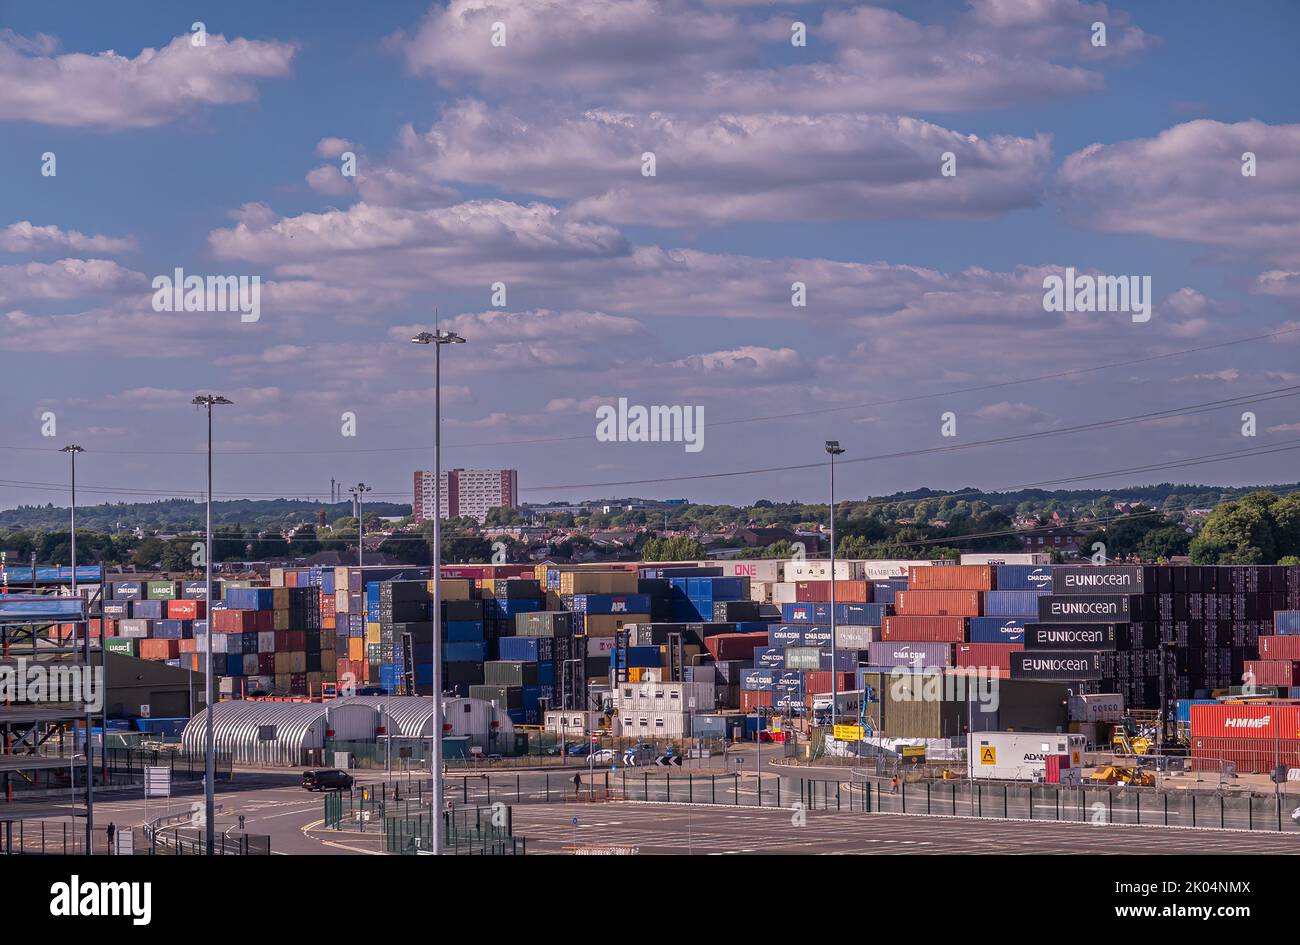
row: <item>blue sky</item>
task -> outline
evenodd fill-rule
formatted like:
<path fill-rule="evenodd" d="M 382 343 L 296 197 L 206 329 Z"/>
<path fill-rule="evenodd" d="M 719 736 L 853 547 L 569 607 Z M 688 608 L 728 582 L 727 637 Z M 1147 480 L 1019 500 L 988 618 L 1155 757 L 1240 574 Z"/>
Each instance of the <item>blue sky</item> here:
<path fill-rule="evenodd" d="M 1122 6 L 1046 0 L 872 4 L 668 0 L 457 0 L 447 3 L 216 5 L 133 4 L 108 14 L 97 4 L 0 4 L 0 353 L 8 377 L 0 506 L 65 500 L 63 442 L 80 442 L 83 501 L 199 493 L 203 418 L 187 402 L 196 390 L 219 390 L 237 402 L 219 414 L 218 494 L 327 495 L 331 476 L 405 499 L 414 469 L 430 464 L 430 362 L 404 340 L 439 314 L 471 341 L 445 360 L 444 465 L 516 467 L 529 502 L 624 493 L 715 501 L 820 497 L 822 475 L 809 470 L 608 487 L 600 485 L 816 462 L 823 438 L 840 438 L 850 458 L 941 447 L 1276 391 L 1277 399 L 1120 428 L 845 466 L 839 487 L 857 497 L 922 486 L 993 488 L 1300 442 L 1296 399 L 1300 282 L 1300 158 L 1294 4 L 1135 3 Z M 1044 313 L 1040 280 L 1064 269 L 1152 277 L 1154 317 L 1139 325 L 1122 313 Z M 262 277 L 262 318 L 250 325 L 227 313 L 154 313 L 149 281 L 180 266 L 189 273 Z M 595 407 L 622 396 L 635 404 L 702 404 L 706 447 L 595 441 Z M 1295 480 L 1292 451 L 1078 481 L 1088 487 L 1171 480 L 1240 483 Z M 1077 376 L 963 393 L 946 392 L 1187 350 L 1278 330 L 1286 335 Z M 343 150 L 359 155 L 355 180 L 338 173 Z M 789 306 L 792 281 L 807 283 L 808 307 Z M 939 176 L 940 153 L 956 151 L 957 177 Z M 1257 153 L 1258 176 L 1240 175 L 1241 151 Z M 639 175 L 642 151 L 656 151 L 657 176 Z M 787 40 L 794 20 L 808 24 L 806 48 Z M 1094 21 L 1107 23 L 1107 47 L 1088 45 Z M 944 411 L 957 415 L 957 438 L 939 436 Z M 1257 436 L 1241 436 L 1243 409 L 1257 413 Z M 358 436 L 341 437 L 342 413 L 356 413 Z M 192 21 L 205 22 L 208 46 L 190 44 Z M 56 153 L 58 175 L 40 176 L 42 153 Z M 507 306 L 490 305 L 495 281 L 507 283 Z M 56 415 L 57 437 L 40 435 L 44 413 Z M 490 45 L 494 22 L 506 24 L 506 46 Z"/>

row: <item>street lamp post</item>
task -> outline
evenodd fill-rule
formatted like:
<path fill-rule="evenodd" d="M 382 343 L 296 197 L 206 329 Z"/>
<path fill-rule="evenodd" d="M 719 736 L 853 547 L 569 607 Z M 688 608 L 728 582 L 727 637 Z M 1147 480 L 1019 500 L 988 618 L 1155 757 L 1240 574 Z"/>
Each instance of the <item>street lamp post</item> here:
<path fill-rule="evenodd" d="M 212 419 L 212 407 L 218 405 L 232 405 L 231 401 L 221 395 L 204 394 L 193 397 L 192 404 L 207 408 L 207 479 L 206 502 L 205 579 L 206 586 L 205 601 L 206 622 L 205 645 L 205 705 L 207 714 L 205 729 L 205 804 L 206 852 L 210 857 L 215 851 L 215 755 L 214 720 L 214 683 L 212 657 L 213 588 L 212 573 L 212 482 L 213 478 Z"/>
<path fill-rule="evenodd" d="M 831 655 L 832 697 L 831 717 L 832 735 L 838 718 L 838 679 L 836 659 L 836 600 L 835 519 L 834 466 L 835 457 L 845 452 L 837 440 L 829 440 L 825 442 L 825 450 L 830 456 L 830 504 L 829 508 L 830 530 L 830 633 Z"/>
<path fill-rule="evenodd" d="M 93 717 L 88 706 L 85 725 L 86 799 L 86 851 L 89 856 L 92 851 L 93 821 L 93 749 L 91 735 Z M 84 452 L 82 447 L 71 444 L 64 447 L 59 451 L 69 454 L 71 463 L 70 549 L 71 565 L 71 596 L 77 596 L 76 563 L 76 537 L 75 526 L 76 492 L 75 461 L 77 453 Z M 88 670 L 91 662 L 89 617 L 83 612 L 80 616 L 85 620 L 85 636 L 83 642 L 83 659 Z M 103 736 L 106 750 L 106 737 Z"/>
<path fill-rule="evenodd" d="M 365 492 L 371 491 L 371 487 L 363 483 L 359 483 L 349 490 L 353 496 L 356 507 L 358 524 L 358 567 L 363 566 L 363 541 L 364 537 L 363 516 L 363 498 Z"/>
<path fill-rule="evenodd" d="M 432 692 L 434 699 L 431 764 L 433 816 L 431 825 L 433 853 L 437 855 L 442 853 L 442 741 L 442 629 L 440 574 L 441 462 L 440 447 L 441 409 L 440 384 L 440 368 L 441 348 L 448 344 L 463 344 L 467 340 L 453 332 L 439 329 L 434 332 L 422 332 L 411 339 L 413 344 L 434 345 L 435 357 L 435 386 L 434 475 L 435 489 L 432 565 L 434 637 L 432 675 Z"/>

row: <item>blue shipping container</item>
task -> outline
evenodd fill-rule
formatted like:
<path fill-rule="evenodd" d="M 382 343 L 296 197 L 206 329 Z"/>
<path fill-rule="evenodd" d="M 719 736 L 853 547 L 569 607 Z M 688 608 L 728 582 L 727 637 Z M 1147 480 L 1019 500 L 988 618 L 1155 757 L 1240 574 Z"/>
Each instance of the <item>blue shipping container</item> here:
<path fill-rule="evenodd" d="M 230 609 L 251 610 L 268 610 L 273 608 L 274 588 L 249 588 L 231 587 L 226 590 L 225 599 Z"/>
<path fill-rule="evenodd" d="M 449 642 L 444 645 L 444 652 L 447 662 L 481 662 L 487 658 L 487 645 L 485 641 L 469 641 L 465 642 Z"/>
<path fill-rule="evenodd" d="M 1050 591 L 1052 587 L 1052 565 L 1028 565 L 1002 564 L 995 566 L 995 587 L 999 590 L 1041 590 Z"/>
<path fill-rule="evenodd" d="M 480 641 L 485 639 L 483 623 L 479 621 L 448 621 L 445 625 L 445 639 L 449 642 L 457 642 Z"/>
<path fill-rule="evenodd" d="M 1289 635 L 1300 634 L 1300 610 L 1274 611 L 1274 633 L 1281 635 Z"/>
<path fill-rule="evenodd" d="M 1045 593 L 1037 590 L 997 590 L 984 592 L 983 613 L 988 616 L 1018 616 L 1036 618 L 1038 611 L 1038 599 Z"/>
<path fill-rule="evenodd" d="M 986 617 L 969 617 L 969 641 L 973 643 L 997 643 L 1020 644 L 1024 643 L 1025 619 L 1017 617 Z"/>

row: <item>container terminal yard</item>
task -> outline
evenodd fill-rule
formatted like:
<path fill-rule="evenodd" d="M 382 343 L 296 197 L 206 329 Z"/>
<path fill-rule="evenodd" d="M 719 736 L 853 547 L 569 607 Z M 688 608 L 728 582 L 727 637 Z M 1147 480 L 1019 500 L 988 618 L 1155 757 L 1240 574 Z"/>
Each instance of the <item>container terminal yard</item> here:
<path fill-rule="evenodd" d="M 98 567 L 69 567 L 9 568 L 0 613 L 6 664 L 55 662 L 69 669 L 105 666 L 106 695 L 94 704 L 11 701 L 5 708 L 0 838 L 7 853 L 108 853 L 107 823 L 130 850 L 206 852 L 203 800 L 208 724 L 213 726 L 216 843 L 229 853 L 419 854 L 432 843 L 435 644 L 438 640 L 444 853 L 895 853 L 1203 851 L 1230 835 L 1225 852 L 1293 852 L 1300 839 L 1300 649 L 1300 566 L 1053 565 L 1010 553 L 955 561 L 746 561 L 443 566 L 437 619 L 428 567 L 271 568 L 267 579 L 220 579 L 208 604 L 206 581 L 102 573 Z M 202 699 L 209 640 L 217 700 L 210 713 Z"/>

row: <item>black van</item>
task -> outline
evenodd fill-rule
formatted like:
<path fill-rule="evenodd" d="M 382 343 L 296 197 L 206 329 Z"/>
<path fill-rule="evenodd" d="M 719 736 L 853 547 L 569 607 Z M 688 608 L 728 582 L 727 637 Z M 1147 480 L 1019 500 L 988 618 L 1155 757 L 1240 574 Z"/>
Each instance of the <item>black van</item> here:
<path fill-rule="evenodd" d="M 340 769 L 323 769 L 303 772 L 302 787 L 309 791 L 340 791 L 350 789 L 354 783 L 353 777 Z"/>

